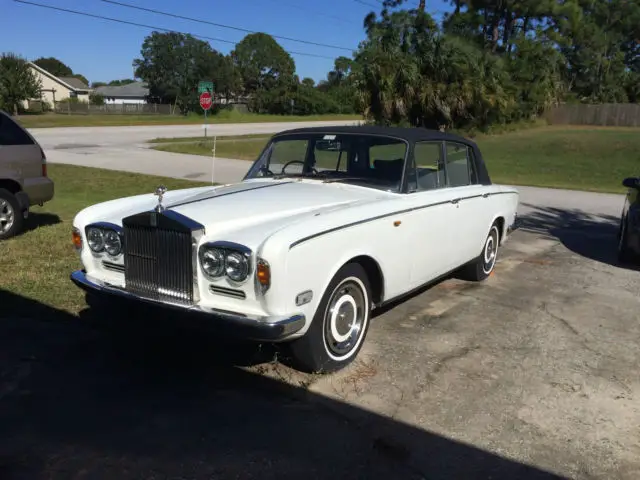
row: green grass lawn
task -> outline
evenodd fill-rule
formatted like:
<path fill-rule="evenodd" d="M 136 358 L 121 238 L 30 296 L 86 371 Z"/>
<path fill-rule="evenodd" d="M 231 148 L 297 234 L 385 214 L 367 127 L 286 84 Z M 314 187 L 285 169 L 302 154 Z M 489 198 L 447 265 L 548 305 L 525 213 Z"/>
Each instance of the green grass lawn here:
<path fill-rule="evenodd" d="M 87 115 L 79 114 L 55 114 L 51 113 L 38 115 L 23 115 L 15 117 L 21 125 L 27 128 L 104 126 L 168 125 L 204 124 L 204 117 L 200 115 L 181 116 L 177 115 L 148 115 L 96 114 Z M 283 115 L 265 115 L 224 111 L 219 114 L 210 116 L 206 120 L 210 124 L 268 122 L 341 121 L 349 120 L 358 121 L 363 119 L 360 115 L 321 115 L 305 116 Z"/>
<path fill-rule="evenodd" d="M 83 293 L 69 281 L 70 272 L 79 268 L 80 263 L 71 243 L 72 221 L 77 212 L 87 206 L 115 198 L 154 191 L 156 186 L 162 183 L 170 189 L 192 187 L 206 184 L 188 181 L 91 168 L 52 164 L 48 166 L 49 175 L 55 183 L 55 195 L 53 200 L 42 207 L 34 207 L 27 223 L 31 229 L 16 237 L 0 243 L 4 275 L 0 275 L 0 288 L 76 314 L 85 305 Z"/>
<path fill-rule="evenodd" d="M 482 135 L 475 138 L 483 154 L 493 181 L 499 183 L 619 193 L 624 192 L 621 182 L 624 177 L 640 175 L 640 129 L 635 128 L 550 126 L 494 135 Z M 269 136 L 253 136 L 252 138 L 240 137 L 216 141 L 216 156 L 250 161 L 256 159 L 268 140 Z M 188 139 L 163 139 L 163 143 L 153 147 L 163 151 L 211 156 L 212 141 Z"/>

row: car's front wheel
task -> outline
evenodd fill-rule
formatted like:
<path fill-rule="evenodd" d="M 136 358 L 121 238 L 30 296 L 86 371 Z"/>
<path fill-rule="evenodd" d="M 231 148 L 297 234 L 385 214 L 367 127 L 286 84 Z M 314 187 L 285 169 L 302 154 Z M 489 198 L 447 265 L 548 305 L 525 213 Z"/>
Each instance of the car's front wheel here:
<path fill-rule="evenodd" d="M 349 263 L 341 268 L 336 274 L 325 291 L 309 328 L 305 335 L 289 343 L 289 348 L 295 367 L 308 372 L 324 373 L 339 370 L 352 362 L 361 348 L 368 331 L 371 308 L 371 291 L 368 278 L 363 267 L 355 263 Z"/>
<path fill-rule="evenodd" d="M 12 237 L 21 232 L 23 225 L 23 218 L 19 202 L 13 194 L 6 189 L 0 188 L 0 240 L 6 239 Z"/>

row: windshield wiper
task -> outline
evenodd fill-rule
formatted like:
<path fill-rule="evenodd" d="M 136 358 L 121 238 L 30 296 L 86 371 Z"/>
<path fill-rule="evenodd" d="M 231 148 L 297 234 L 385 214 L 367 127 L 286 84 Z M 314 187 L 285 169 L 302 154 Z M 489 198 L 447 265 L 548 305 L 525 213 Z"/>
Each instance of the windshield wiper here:
<path fill-rule="evenodd" d="M 359 180 L 367 182 L 369 179 L 361 177 L 342 177 L 340 178 L 327 178 L 323 180 L 323 183 L 330 183 L 344 181 Z"/>

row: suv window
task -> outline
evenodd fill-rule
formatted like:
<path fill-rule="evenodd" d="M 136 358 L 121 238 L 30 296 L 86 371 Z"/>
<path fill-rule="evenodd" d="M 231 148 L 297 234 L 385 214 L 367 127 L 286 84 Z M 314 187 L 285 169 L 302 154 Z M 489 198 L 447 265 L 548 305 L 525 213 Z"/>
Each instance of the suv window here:
<path fill-rule="evenodd" d="M 461 186 L 465 186 L 477 183 L 477 177 L 473 168 L 472 153 L 469 148 L 465 145 L 453 142 L 446 142 L 446 162 L 447 174 L 449 182 L 449 186 L 454 187 Z"/>
<path fill-rule="evenodd" d="M 444 167 L 441 155 L 441 142 L 417 142 L 414 147 L 414 162 L 415 170 L 414 174 L 409 176 L 409 191 L 425 191 L 444 187 L 446 184 Z"/>
<path fill-rule="evenodd" d="M 6 146 L 15 145 L 30 145 L 34 143 L 29 136 L 24 132 L 22 128 L 6 115 L 0 112 L 0 145 Z"/>

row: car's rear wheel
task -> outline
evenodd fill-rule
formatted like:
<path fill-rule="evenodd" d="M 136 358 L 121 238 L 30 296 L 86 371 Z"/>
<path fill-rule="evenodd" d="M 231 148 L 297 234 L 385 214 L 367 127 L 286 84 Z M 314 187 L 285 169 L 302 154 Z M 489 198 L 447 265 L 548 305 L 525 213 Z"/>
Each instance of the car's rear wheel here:
<path fill-rule="evenodd" d="M 6 189 L 0 188 L 0 240 L 6 239 L 14 236 L 22 231 L 23 225 L 23 219 L 19 202 L 13 194 Z"/>
<path fill-rule="evenodd" d="M 309 328 L 304 336 L 291 342 L 288 346 L 295 367 L 308 372 L 329 372 L 339 370 L 352 362 L 362 347 L 369 325 L 371 306 L 371 288 L 364 268 L 360 264 L 350 263 L 341 268 L 336 274 L 325 291 Z"/>
<path fill-rule="evenodd" d="M 463 279 L 471 281 L 480 281 L 484 280 L 490 276 L 494 269 L 496 264 L 499 247 L 500 235 L 497 222 L 491 226 L 485 241 L 482 251 L 478 257 L 461 269 L 460 275 Z"/>

